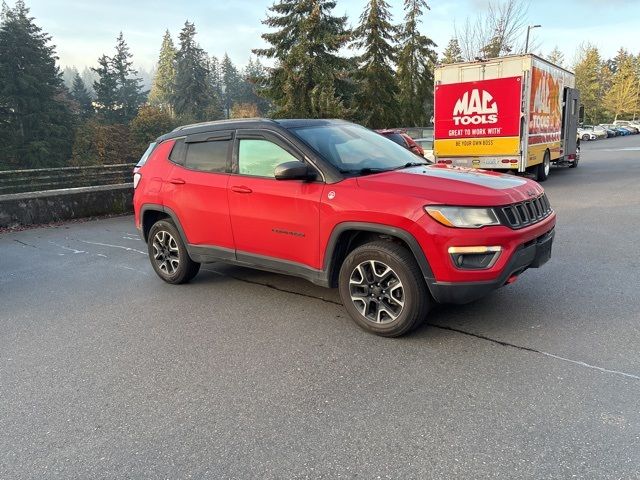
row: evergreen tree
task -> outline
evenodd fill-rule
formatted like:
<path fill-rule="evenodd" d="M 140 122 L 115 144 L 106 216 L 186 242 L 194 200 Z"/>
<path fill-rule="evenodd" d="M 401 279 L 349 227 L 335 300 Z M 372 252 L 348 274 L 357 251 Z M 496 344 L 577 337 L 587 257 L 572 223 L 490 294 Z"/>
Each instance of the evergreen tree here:
<path fill-rule="evenodd" d="M 564 63 L 564 54 L 559 50 L 558 46 L 555 46 L 553 50 L 546 56 L 546 59 L 550 62 L 554 64 L 562 67 Z"/>
<path fill-rule="evenodd" d="M 94 83 L 98 80 L 98 76 L 94 70 L 88 67 L 85 67 L 82 72 L 81 75 L 84 84 L 92 98 L 95 98 L 95 92 L 93 88 Z"/>
<path fill-rule="evenodd" d="M 170 109 L 170 103 L 173 96 L 176 77 L 176 56 L 177 52 L 168 29 L 164 35 L 154 78 L 149 96 L 149 103 L 154 106 L 164 109 Z"/>
<path fill-rule="evenodd" d="M 225 112 L 225 116 L 229 119 L 231 109 L 234 103 L 238 101 L 239 99 L 242 86 L 241 83 L 242 81 L 239 72 L 227 54 L 225 52 L 220 68 L 223 92 L 223 107 Z"/>
<path fill-rule="evenodd" d="M 602 61 L 598 50 L 595 46 L 587 44 L 581 47 L 581 51 L 577 62 L 574 69 L 576 77 L 576 87 L 580 92 L 580 96 L 581 102 L 584 106 L 585 122 L 589 124 L 598 123 L 602 116 L 602 100 L 601 75 Z"/>
<path fill-rule="evenodd" d="M 63 83 L 67 89 L 71 90 L 73 86 L 73 82 L 75 77 L 78 72 L 75 66 L 71 67 L 67 66 L 62 70 L 62 75 Z"/>
<path fill-rule="evenodd" d="M 103 117 L 109 121 L 115 121 L 118 115 L 114 113 L 118 109 L 117 100 L 117 79 L 112 67 L 111 59 L 103 54 L 98 60 L 98 67 L 91 70 L 97 74 L 97 79 L 93 85 L 96 98 L 95 99 L 96 109 Z"/>
<path fill-rule="evenodd" d="M 117 96 L 118 102 L 121 108 L 119 110 L 121 123 L 129 123 L 136 115 L 140 106 L 146 101 L 147 93 L 142 91 L 142 80 L 138 76 L 138 71 L 133 67 L 132 56 L 121 31 L 117 40 L 116 53 L 112 60 L 112 65 L 117 81 Z"/>
<path fill-rule="evenodd" d="M 71 155 L 72 119 L 67 105 L 60 72 L 56 64 L 55 47 L 49 44 L 51 38 L 36 25 L 23 1 L 17 0 L 12 10 L 5 6 L 0 31 L 0 136 L 2 143 L 0 154 L 0 168 L 28 168 L 60 166 L 66 164 Z"/>
<path fill-rule="evenodd" d="M 452 37 L 443 52 L 443 57 L 440 62 L 442 64 L 449 64 L 462 62 L 463 60 L 462 52 L 457 38 Z"/>
<path fill-rule="evenodd" d="M 146 94 L 142 92 L 141 79 L 137 77 L 137 72 L 133 67 L 129 50 L 121 32 L 117 38 L 116 51 L 113 57 L 102 55 L 98 60 L 99 66 L 93 70 L 99 77 L 94 84 L 97 109 L 107 122 L 125 124 L 135 117 L 140 106 L 144 101 Z"/>
<path fill-rule="evenodd" d="M 269 111 L 270 105 L 267 99 L 263 97 L 260 93 L 263 88 L 267 78 L 267 71 L 258 59 L 254 60 L 250 58 L 242 73 L 242 85 L 240 97 L 240 102 L 244 104 L 252 104 L 256 106 L 257 110 L 257 115 L 264 115 Z"/>
<path fill-rule="evenodd" d="M 348 65 L 348 61 L 338 55 L 339 50 L 347 43 L 349 36 L 346 26 L 346 17 L 333 17 L 332 12 L 336 5 L 335 0 L 280 0 L 268 9 L 272 12 L 262 23 L 277 30 L 263 35 L 263 39 L 271 46 L 267 48 L 254 50 L 254 54 L 276 60 L 276 66 L 272 69 L 265 82 L 264 94 L 274 102 L 276 109 L 274 115 L 278 117 L 323 117 L 330 114 L 321 108 L 325 103 L 313 103 L 312 99 L 314 90 L 325 97 L 330 93 L 338 97 L 333 89 L 338 87 L 338 76 Z M 340 103 L 340 97 L 335 102 Z"/>
<path fill-rule="evenodd" d="M 209 58 L 209 82 L 212 89 L 217 98 L 220 99 L 220 103 L 222 104 L 222 99 L 223 95 L 222 90 L 222 78 L 220 60 L 219 62 L 218 58 L 214 55 Z"/>
<path fill-rule="evenodd" d="M 352 47 L 363 50 L 362 54 L 357 58 L 358 68 L 355 75 L 359 90 L 355 98 L 357 115 L 362 122 L 371 128 L 380 128 L 396 126 L 399 119 L 399 109 L 397 101 L 397 95 L 398 89 L 393 68 L 395 57 L 395 49 L 392 44 L 397 30 L 391 22 L 391 16 L 389 4 L 384 0 L 369 0 L 368 4 L 361 16 L 359 26 L 355 29 Z"/>
<path fill-rule="evenodd" d="M 405 0 L 404 4 L 405 12 L 405 22 L 400 31 L 397 38 L 399 44 L 397 78 L 399 92 L 400 120 L 403 126 L 418 126 L 427 125 L 433 110 L 433 84 L 434 78 L 433 71 L 436 59 L 436 54 L 433 48 L 437 45 L 430 39 L 420 33 L 418 29 L 421 19 L 422 11 L 430 9 L 425 0 Z"/>
<path fill-rule="evenodd" d="M 92 100 L 80 75 L 76 70 L 76 74 L 73 81 L 71 92 L 71 96 L 77 103 L 79 105 L 81 117 L 85 118 L 89 116 L 93 113 Z"/>
<path fill-rule="evenodd" d="M 202 121 L 206 119 L 212 119 L 211 110 L 215 103 L 215 95 L 211 83 L 208 56 L 195 40 L 196 30 L 194 24 L 187 21 L 179 35 L 180 47 L 176 55 L 176 77 L 172 101 L 174 112 L 186 121 Z"/>
<path fill-rule="evenodd" d="M 481 48 L 480 52 L 483 58 L 494 58 L 498 57 L 502 55 L 508 55 L 512 50 L 511 46 L 505 44 L 501 30 L 497 30 L 491 38 L 488 43 Z"/>

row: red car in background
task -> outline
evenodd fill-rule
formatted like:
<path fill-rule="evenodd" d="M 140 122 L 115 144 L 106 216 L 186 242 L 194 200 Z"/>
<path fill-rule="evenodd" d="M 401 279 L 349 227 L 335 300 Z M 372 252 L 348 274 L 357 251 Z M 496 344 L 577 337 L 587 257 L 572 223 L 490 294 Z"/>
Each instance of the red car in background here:
<path fill-rule="evenodd" d="M 414 141 L 405 131 L 398 129 L 381 129 L 376 131 L 377 133 L 388 138 L 398 144 L 418 155 L 421 157 L 424 157 L 424 148 Z"/>

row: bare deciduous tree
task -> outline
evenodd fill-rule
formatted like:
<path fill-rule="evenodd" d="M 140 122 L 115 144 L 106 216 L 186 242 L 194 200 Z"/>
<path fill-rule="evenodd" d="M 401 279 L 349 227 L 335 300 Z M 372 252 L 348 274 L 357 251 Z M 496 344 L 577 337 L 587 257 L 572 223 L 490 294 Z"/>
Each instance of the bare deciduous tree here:
<path fill-rule="evenodd" d="M 525 37 L 527 25 L 529 0 L 491 0 L 486 10 L 479 15 L 467 18 L 461 29 L 455 28 L 456 36 L 465 60 L 473 60 L 477 58 L 488 58 L 508 54 L 523 53 L 525 48 Z M 534 42 L 530 41 L 530 51 L 537 48 Z"/>

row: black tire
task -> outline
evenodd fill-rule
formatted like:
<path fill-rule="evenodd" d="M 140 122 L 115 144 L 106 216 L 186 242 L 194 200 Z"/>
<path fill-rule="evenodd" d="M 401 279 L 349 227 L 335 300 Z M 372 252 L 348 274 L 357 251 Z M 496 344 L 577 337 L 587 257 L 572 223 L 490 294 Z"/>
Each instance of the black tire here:
<path fill-rule="evenodd" d="M 574 161 L 569 165 L 569 168 L 577 168 L 579 163 L 579 154 L 576 154 Z"/>
<path fill-rule="evenodd" d="M 587 134 L 583 134 L 582 136 L 582 140 L 584 141 L 588 141 L 590 140 L 590 136 Z"/>
<path fill-rule="evenodd" d="M 546 150 L 544 155 L 542 163 L 537 166 L 536 173 L 536 181 L 541 182 L 546 181 L 549 175 L 551 166 L 550 158 L 550 154 L 548 150 Z"/>
<path fill-rule="evenodd" d="M 195 262 L 190 258 L 185 245 L 178 230 L 172 222 L 168 220 L 160 220 L 151 227 L 148 237 L 148 248 L 149 258 L 155 271 L 161 279 L 170 284 L 180 284 L 188 282 L 195 277 L 200 268 L 200 263 Z"/>
<path fill-rule="evenodd" d="M 431 303 L 431 298 L 421 271 L 412 253 L 401 245 L 388 241 L 375 241 L 355 248 L 346 258 L 341 266 L 339 277 L 339 291 L 343 304 L 355 323 L 365 330 L 386 337 L 398 337 L 410 331 L 422 323 L 425 319 Z M 390 268 L 391 272 L 387 272 L 384 267 Z"/>

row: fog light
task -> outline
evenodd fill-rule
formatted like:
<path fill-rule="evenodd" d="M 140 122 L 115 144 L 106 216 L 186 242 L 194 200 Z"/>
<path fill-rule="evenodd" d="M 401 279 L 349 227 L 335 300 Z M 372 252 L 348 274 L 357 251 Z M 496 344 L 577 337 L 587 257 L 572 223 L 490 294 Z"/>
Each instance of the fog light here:
<path fill-rule="evenodd" d="M 474 270 L 491 268 L 495 263 L 499 257 L 502 248 L 499 246 L 472 246 L 468 247 L 449 247 L 448 252 L 451 256 L 453 262 L 457 268 Z"/>

